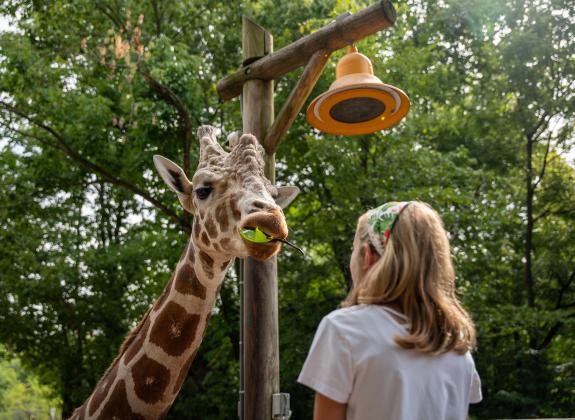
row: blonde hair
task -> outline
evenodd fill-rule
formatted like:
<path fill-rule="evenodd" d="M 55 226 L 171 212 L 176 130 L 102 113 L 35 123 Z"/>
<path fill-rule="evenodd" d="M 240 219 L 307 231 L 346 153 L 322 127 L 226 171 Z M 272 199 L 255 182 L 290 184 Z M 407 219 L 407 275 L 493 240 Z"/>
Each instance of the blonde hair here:
<path fill-rule="evenodd" d="M 427 204 L 420 202 L 413 202 L 402 211 L 398 218 L 381 257 L 375 262 L 342 303 L 343 307 L 361 304 L 398 304 L 411 323 L 409 336 L 395 337 L 396 343 L 405 349 L 414 349 L 423 353 L 440 354 L 453 350 L 462 354 L 472 349 L 475 345 L 475 328 L 472 320 L 458 300 L 455 289 L 455 274 L 452 262 L 449 241 L 440 216 Z M 367 212 L 358 219 L 357 233 L 361 246 L 368 244 L 376 252 L 369 239 L 367 220 Z"/>

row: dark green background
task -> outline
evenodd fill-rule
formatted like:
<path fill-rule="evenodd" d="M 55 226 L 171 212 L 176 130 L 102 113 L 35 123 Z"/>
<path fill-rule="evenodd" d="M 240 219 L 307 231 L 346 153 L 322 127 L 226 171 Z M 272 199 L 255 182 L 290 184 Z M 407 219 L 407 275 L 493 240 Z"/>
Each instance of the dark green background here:
<path fill-rule="evenodd" d="M 575 412 L 575 328 L 575 172 L 565 153 L 574 143 L 575 3 L 568 0 L 518 1 L 412 0 L 394 2 L 398 15 L 395 27 L 365 39 L 357 47 L 372 59 L 377 76 L 407 92 L 413 105 L 406 119 L 392 130 L 351 139 L 318 134 L 300 114 L 278 152 L 278 184 L 297 184 L 303 192 L 286 213 L 292 240 L 307 251 L 305 259 L 287 247 L 279 257 L 280 346 L 282 392 L 290 392 L 295 419 L 311 418 L 313 393 L 295 382 L 320 318 L 338 306 L 349 284 L 348 262 L 356 219 L 365 209 L 389 200 L 426 200 L 442 214 L 451 238 L 458 274 L 458 292 L 477 324 L 478 348 L 474 355 L 483 383 L 484 401 L 470 410 L 478 418 L 570 416 Z M 273 33 L 276 50 L 332 21 L 338 15 L 359 10 L 373 2 L 347 0 L 253 1 L 3 0 L 0 13 L 11 16 L 18 31 L 0 34 L 0 342 L 62 397 L 65 413 L 83 402 L 113 358 L 125 334 L 160 293 L 184 247 L 190 220 L 153 170 L 152 154 L 159 153 L 183 165 L 188 148 L 192 172 L 199 151 L 193 134 L 199 124 L 214 124 L 226 134 L 241 127 L 238 99 L 220 104 L 214 87 L 217 80 L 237 69 L 241 59 L 241 15 L 249 15 Z M 199 354 L 168 418 L 229 419 L 236 417 L 238 378 L 238 281 L 230 271 Z M 280 108 L 302 69 L 276 81 L 276 109 Z M 332 57 L 312 96 L 328 89 L 341 51 Z"/>

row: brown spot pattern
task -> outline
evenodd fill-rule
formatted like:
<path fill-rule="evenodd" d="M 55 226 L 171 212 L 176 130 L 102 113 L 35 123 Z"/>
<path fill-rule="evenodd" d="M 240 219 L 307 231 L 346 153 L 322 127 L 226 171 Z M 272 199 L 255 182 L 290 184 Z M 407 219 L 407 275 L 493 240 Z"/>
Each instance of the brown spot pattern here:
<path fill-rule="evenodd" d="M 194 237 L 197 239 L 199 239 L 201 231 L 200 223 L 196 220 L 195 219 L 193 229 Z"/>
<path fill-rule="evenodd" d="M 71 417 L 70 416 L 70 420 L 74 420 L 83 419 L 86 417 L 86 404 L 82 405 L 82 406 L 75 409 Z"/>
<path fill-rule="evenodd" d="M 223 248 L 227 248 L 229 245 L 231 241 L 229 238 L 225 238 L 221 239 L 220 243 Z"/>
<path fill-rule="evenodd" d="M 193 246 L 191 244 L 188 250 L 188 258 L 192 265 L 194 264 L 195 260 L 195 250 Z"/>
<path fill-rule="evenodd" d="M 202 299 L 206 299 L 206 288 L 198 279 L 192 267 L 188 265 L 181 267 L 176 278 L 175 289 L 179 292 L 185 294 L 190 294 Z"/>
<path fill-rule="evenodd" d="M 189 251 L 190 246 L 190 242 L 189 240 L 184 251 L 181 256 L 179 261 L 186 259 Z"/>
<path fill-rule="evenodd" d="M 201 239 L 203 243 L 207 246 L 211 245 L 210 244 L 210 241 L 208 236 L 206 232 L 202 232 Z"/>
<path fill-rule="evenodd" d="M 213 277 L 213 265 L 214 261 L 213 260 L 208 254 L 203 251 L 200 251 L 199 255 L 201 264 L 204 271 L 209 278 Z"/>
<path fill-rule="evenodd" d="M 206 220 L 204 224 L 205 229 L 206 229 L 208 234 L 213 238 L 215 238 L 218 234 L 216 226 L 213 219 L 211 215 L 208 215 Z"/>
<path fill-rule="evenodd" d="M 228 267 L 228 264 L 229 266 L 231 260 L 230 260 L 223 262 L 220 268 L 221 271 L 225 271 Z"/>
<path fill-rule="evenodd" d="M 128 364 L 139 351 L 142 347 L 146 338 L 150 325 L 150 321 L 149 317 L 147 317 L 143 326 L 136 336 L 135 340 L 132 341 L 127 348 L 127 350 L 125 353 L 124 363 Z"/>
<path fill-rule="evenodd" d="M 224 193 L 225 193 L 229 186 L 227 179 L 225 179 L 219 183 L 218 186 L 218 190 L 220 194 L 220 195 Z"/>
<path fill-rule="evenodd" d="M 187 375 L 192 363 L 196 356 L 198 349 L 198 348 L 193 351 L 193 352 L 191 356 L 186 360 L 182 369 L 179 374 L 172 391 L 173 393 L 177 393 L 179 392 L 184 381 L 186 379 Z"/>
<path fill-rule="evenodd" d="M 170 380 L 170 370 L 158 362 L 150 358 L 144 354 L 140 358 L 134 365 L 131 370 L 134 381 L 134 389 L 136 394 L 140 399 L 149 404 L 154 404 L 161 401 Z"/>
<path fill-rule="evenodd" d="M 101 404 L 107 395 L 116 377 L 118 369 L 119 363 L 119 359 L 117 359 L 112 367 L 105 374 L 102 378 L 97 385 L 90 401 L 88 413 L 91 417 L 101 405 Z"/>
<path fill-rule="evenodd" d="M 235 220 L 240 220 L 241 218 L 241 213 L 238 206 L 239 194 L 235 194 L 230 197 L 230 198 L 228 202 L 228 205 L 232 212 L 232 214 Z"/>
<path fill-rule="evenodd" d="M 99 419 L 106 420 L 112 419 L 133 420 L 144 420 L 144 417 L 133 412 L 128 402 L 126 390 L 125 381 L 121 380 L 116 385 L 109 399 L 99 417 Z"/>
<path fill-rule="evenodd" d="M 150 341 L 163 349 L 168 354 L 175 357 L 179 356 L 190 346 L 194 339 L 200 319 L 200 315 L 194 314 L 190 314 L 180 305 L 174 302 L 168 302 L 162 311 L 157 317 L 151 331 L 150 337 Z"/>
<path fill-rule="evenodd" d="M 164 302 L 167 298 L 168 297 L 171 290 L 174 279 L 174 275 L 173 273 L 170 279 L 170 280 L 161 295 L 153 306 L 154 310 L 158 310 L 163 304 Z"/>
<path fill-rule="evenodd" d="M 225 203 L 222 203 L 216 208 L 215 213 L 215 217 L 220 227 L 220 231 L 222 232 L 226 232 L 228 230 L 229 224 L 228 216 L 227 207 Z"/>

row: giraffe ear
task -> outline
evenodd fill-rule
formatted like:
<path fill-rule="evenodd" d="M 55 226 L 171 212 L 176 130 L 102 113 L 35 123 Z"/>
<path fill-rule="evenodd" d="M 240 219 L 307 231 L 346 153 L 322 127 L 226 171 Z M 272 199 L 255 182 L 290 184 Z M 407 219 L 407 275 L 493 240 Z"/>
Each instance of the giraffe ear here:
<path fill-rule="evenodd" d="M 193 190 L 193 186 L 185 174 L 182 168 L 165 157 L 158 155 L 154 155 L 153 160 L 156 168 L 161 177 L 170 189 L 176 193 L 184 209 L 193 214 L 193 202 L 191 194 Z"/>
<path fill-rule="evenodd" d="M 274 199 L 277 205 L 278 205 L 283 209 L 290 205 L 292 201 L 296 198 L 300 191 L 298 187 L 292 186 L 281 186 L 277 187 L 278 195 Z"/>

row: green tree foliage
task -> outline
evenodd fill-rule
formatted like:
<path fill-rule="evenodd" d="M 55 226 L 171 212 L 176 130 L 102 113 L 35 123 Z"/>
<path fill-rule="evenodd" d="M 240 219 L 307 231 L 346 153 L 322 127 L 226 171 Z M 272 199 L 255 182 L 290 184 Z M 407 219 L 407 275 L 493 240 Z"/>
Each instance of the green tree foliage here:
<path fill-rule="evenodd" d="M 325 136 L 312 129 L 300 114 L 278 152 L 278 183 L 299 185 L 303 193 L 286 212 L 292 239 L 307 250 L 305 259 L 286 248 L 279 260 L 282 391 L 291 393 L 294 418 L 310 418 L 313 394 L 295 382 L 319 320 L 344 298 L 350 281 L 348 263 L 357 216 L 368 208 L 390 199 L 427 201 L 442 214 L 451 237 L 457 267 L 459 293 L 478 326 L 477 366 L 483 381 L 484 401 L 471 411 L 480 418 L 570 415 L 575 404 L 574 325 L 575 309 L 575 172 L 564 155 L 574 146 L 575 70 L 575 4 L 565 0 L 519 1 L 411 0 L 394 2 L 399 16 L 395 26 L 358 43 L 359 50 L 370 57 L 379 78 L 405 90 L 413 103 L 408 117 L 393 130 L 355 138 Z M 275 50 L 323 26 L 342 13 L 359 10 L 372 2 L 333 0 L 292 2 L 152 1 L 48 1 L 10 0 L 2 4 L 0 12 L 12 17 L 19 31 L 0 35 L 0 121 L 3 138 L 0 155 L 0 239 L 0 340 L 61 394 L 65 414 L 84 400 L 112 359 L 124 335 L 160 293 L 185 244 L 191 222 L 151 169 L 151 155 L 161 153 L 192 171 L 198 155 L 193 133 L 199 124 L 210 123 L 227 133 L 241 126 L 238 101 L 218 102 L 215 81 L 239 67 L 241 14 L 250 15 L 274 34 Z M 238 376 L 238 291 L 233 271 L 223 286 L 206 338 L 169 417 L 228 419 L 236 416 Z M 282 105 L 301 73 L 301 69 L 276 81 L 276 109 Z M 334 54 L 312 95 L 328 89 L 340 51 Z"/>
<path fill-rule="evenodd" d="M 0 347 L 0 419 L 10 420 L 49 419 L 51 414 L 56 417 L 57 413 L 56 408 L 60 405 L 60 401 L 52 396 L 52 391 L 48 386 L 40 384 L 39 379 L 22 366 L 19 359 L 10 357 L 3 348 Z"/>

